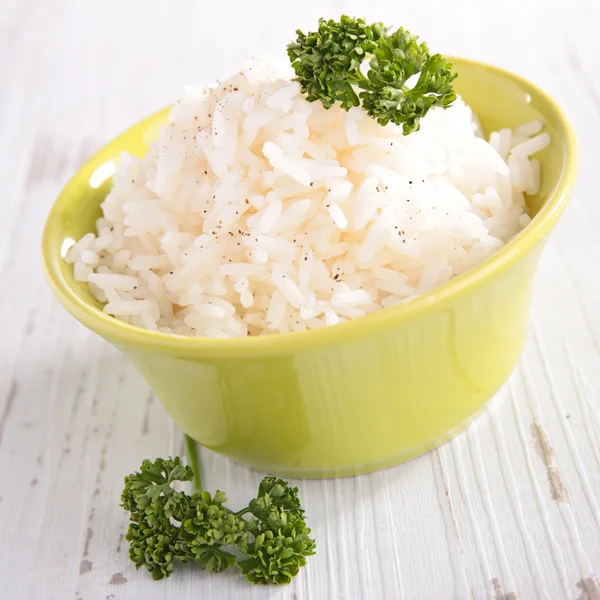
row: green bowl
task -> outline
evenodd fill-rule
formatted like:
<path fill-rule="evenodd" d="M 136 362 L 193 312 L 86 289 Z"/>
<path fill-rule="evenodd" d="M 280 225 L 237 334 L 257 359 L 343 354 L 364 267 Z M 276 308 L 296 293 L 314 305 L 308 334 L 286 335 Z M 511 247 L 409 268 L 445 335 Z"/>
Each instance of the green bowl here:
<path fill-rule="evenodd" d="M 504 383 L 517 362 L 526 337 L 532 281 L 545 240 L 568 201 L 576 178 L 577 162 L 576 140 L 567 119 L 553 100 L 530 82 L 497 67 L 455 58 L 458 91 L 473 108 L 486 131 L 515 126 L 540 118 L 553 141 L 538 157 L 542 164 L 542 186 L 539 194 L 528 201 L 533 221 L 498 253 L 474 269 L 405 304 L 339 325 L 296 333 L 238 339 L 217 339 L 171 336 L 127 325 L 103 313 L 86 286 L 74 280 L 72 267 L 63 262 L 66 247 L 94 228 L 121 151 L 142 155 L 168 116 L 167 109 L 151 116 L 112 141 L 82 167 L 60 194 L 49 214 L 43 236 L 43 262 L 50 287 L 67 310 L 83 324 L 119 348 L 140 371 L 177 424 L 199 443 L 253 469 L 290 477 L 331 477 L 366 472 L 408 460 L 437 446 L 460 431 Z"/>

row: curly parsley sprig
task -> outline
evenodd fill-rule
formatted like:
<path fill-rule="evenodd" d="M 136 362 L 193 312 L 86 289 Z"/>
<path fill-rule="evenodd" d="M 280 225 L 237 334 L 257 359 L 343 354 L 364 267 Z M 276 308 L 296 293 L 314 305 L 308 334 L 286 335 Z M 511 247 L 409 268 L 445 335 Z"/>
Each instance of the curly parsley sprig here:
<path fill-rule="evenodd" d="M 298 29 L 296 40 L 288 45 L 288 55 L 302 89 L 309 102 L 319 100 L 327 109 L 337 102 L 346 110 L 359 105 L 382 126 L 390 122 L 403 126 L 404 135 L 419 129 L 419 121 L 433 106 L 448 107 L 456 98 L 452 83 L 457 76 L 452 70 L 452 65 L 440 54 L 431 55 L 426 44 L 418 42 L 418 38 L 402 28 L 390 34 L 382 23 L 368 24 L 362 19 L 356 19 L 343 15 L 339 21 L 320 19 L 318 31 L 305 34 Z M 418 80 L 411 87 L 407 83 L 414 75 Z"/>
<path fill-rule="evenodd" d="M 189 458 L 194 468 L 184 465 L 179 457 L 143 461 L 140 470 L 127 476 L 121 498 L 123 508 L 130 512 L 130 523 L 126 536 L 130 544 L 129 555 L 137 568 L 145 566 L 156 580 L 170 576 L 177 564 L 192 561 L 209 572 L 222 571 L 235 564 L 251 583 L 288 584 L 306 562 L 306 557 L 315 554 L 315 544 L 305 523 L 303 510 L 297 495 L 298 490 L 279 478 L 265 477 L 260 484 L 257 494 L 242 511 L 235 512 L 224 506 L 227 499 L 223 492 L 217 491 L 214 496 L 200 490 L 199 471 L 194 451 Z M 191 494 L 173 488 L 174 483 L 195 482 L 197 490 Z M 194 442 L 188 439 L 188 451 Z"/>

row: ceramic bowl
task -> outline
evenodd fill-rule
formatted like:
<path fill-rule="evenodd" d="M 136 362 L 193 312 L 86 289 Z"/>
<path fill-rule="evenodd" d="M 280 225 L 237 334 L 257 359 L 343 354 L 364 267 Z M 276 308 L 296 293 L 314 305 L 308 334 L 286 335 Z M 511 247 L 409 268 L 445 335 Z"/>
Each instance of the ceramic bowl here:
<path fill-rule="evenodd" d="M 542 186 L 538 195 L 527 200 L 533 221 L 498 253 L 474 269 L 405 304 L 339 325 L 296 333 L 238 339 L 215 339 L 172 336 L 129 326 L 104 313 L 85 285 L 74 281 L 72 266 L 64 263 L 63 256 L 71 243 L 93 229 L 121 151 L 142 154 L 167 118 L 166 109 L 142 121 L 100 150 L 68 183 L 52 207 L 43 236 L 43 259 L 49 285 L 59 300 L 74 317 L 122 351 L 139 370 L 177 424 L 199 443 L 255 470 L 291 477 L 327 477 L 357 474 L 400 463 L 436 447 L 461 430 L 505 382 L 519 358 L 527 332 L 532 280 L 546 239 L 568 201 L 576 178 L 577 150 L 572 128 L 556 103 L 533 84 L 510 72 L 475 62 L 455 58 L 458 91 L 477 114 L 485 131 L 516 126 L 540 118 L 553 139 L 551 145 L 537 156 L 542 163 Z"/>

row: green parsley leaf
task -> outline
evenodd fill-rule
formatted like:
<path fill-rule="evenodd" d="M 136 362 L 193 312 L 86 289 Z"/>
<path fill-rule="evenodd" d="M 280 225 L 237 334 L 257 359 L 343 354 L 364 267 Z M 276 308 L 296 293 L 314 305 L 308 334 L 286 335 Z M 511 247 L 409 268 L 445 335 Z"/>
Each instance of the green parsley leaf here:
<path fill-rule="evenodd" d="M 418 42 L 418 38 L 402 28 L 390 34 L 381 23 L 368 24 L 362 19 L 356 19 L 343 15 L 339 21 L 320 19 L 318 31 L 305 34 L 298 29 L 296 40 L 288 45 L 288 55 L 304 94 L 309 102 L 319 100 L 328 109 L 338 101 L 344 110 L 360 106 L 382 126 L 391 122 L 402 127 L 405 135 L 419 129 L 419 121 L 433 106 L 447 108 L 457 97 L 451 84 L 457 76 L 452 70 L 452 65 L 440 54 L 431 55 L 426 44 Z"/>
<path fill-rule="evenodd" d="M 130 523 L 126 536 L 130 544 L 129 555 L 137 568 L 145 566 L 155 580 L 169 577 L 178 563 L 194 562 L 208 572 L 220 572 L 235 564 L 251 583 L 287 584 L 306 563 L 306 557 L 315 553 L 315 544 L 306 525 L 298 496 L 298 490 L 279 478 L 265 477 L 259 485 L 257 496 L 250 501 L 248 506 L 236 513 L 224 506 L 227 499 L 223 492 L 217 491 L 213 497 L 208 492 L 199 490 L 192 494 L 174 489 L 173 484 L 188 482 L 199 484 L 197 460 L 192 459 L 193 468 L 183 465 L 181 458 L 144 460 L 139 471 L 127 476 L 121 497 L 122 505 L 130 514 Z M 193 441 L 188 440 L 188 452 L 193 446 Z M 249 512 L 252 516 L 247 520 L 242 517 Z"/>

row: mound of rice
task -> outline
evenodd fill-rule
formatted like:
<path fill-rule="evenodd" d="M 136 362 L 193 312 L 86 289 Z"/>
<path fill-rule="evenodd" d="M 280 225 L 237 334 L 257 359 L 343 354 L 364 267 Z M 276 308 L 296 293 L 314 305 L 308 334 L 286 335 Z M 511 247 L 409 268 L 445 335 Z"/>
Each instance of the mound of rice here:
<path fill-rule="evenodd" d="M 292 70 L 254 59 L 232 78 L 211 88 L 190 88 L 170 112 L 170 121 L 144 158 L 123 155 L 95 233 L 87 234 L 67 251 L 66 262 L 73 263 L 76 280 L 86 282 L 107 313 L 134 326 L 175 334 L 216 337 L 236 337 L 295 331 L 336 324 L 406 301 L 445 282 L 489 257 L 529 222 L 523 196 L 539 191 L 540 164 L 528 158 L 551 142 L 539 121 L 492 133 L 489 142 L 482 138 L 472 110 L 459 99 L 448 110 L 434 109 L 422 120 L 420 131 L 405 137 L 396 125 L 381 127 L 358 107 L 347 112 L 337 107 L 327 110 L 318 102 L 308 104 L 291 78 Z"/>

